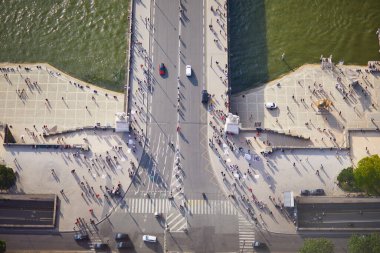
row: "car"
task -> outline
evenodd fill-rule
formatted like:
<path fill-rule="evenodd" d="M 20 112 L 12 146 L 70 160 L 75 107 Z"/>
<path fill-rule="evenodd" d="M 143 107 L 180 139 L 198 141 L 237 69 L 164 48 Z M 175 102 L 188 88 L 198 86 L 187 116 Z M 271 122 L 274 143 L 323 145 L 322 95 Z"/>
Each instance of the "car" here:
<path fill-rule="evenodd" d="M 88 240 L 89 238 L 88 234 L 85 234 L 79 233 L 74 235 L 74 240 L 80 241 L 81 240 Z"/>
<path fill-rule="evenodd" d="M 191 65 L 186 65 L 186 76 L 189 77 L 192 75 L 192 70 Z"/>
<path fill-rule="evenodd" d="M 204 104 L 208 103 L 209 99 L 209 95 L 207 91 L 208 90 L 203 89 L 205 90 L 202 90 L 201 97 L 202 95 L 201 100 L 201 102 Z"/>
<path fill-rule="evenodd" d="M 159 218 L 162 214 L 158 212 L 155 212 L 154 215 L 156 218 Z"/>
<path fill-rule="evenodd" d="M 166 68 L 164 64 L 165 63 L 161 63 L 159 66 L 159 73 L 162 77 L 163 76 L 166 74 Z"/>
<path fill-rule="evenodd" d="M 153 243 L 157 242 L 157 238 L 156 236 L 148 235 L 143 235 L 143 238 L 142 238 L 144 242 L 153 242 Z"/>
<path fill-rule="evenodd" d="M 325 193 L 323 189 L 316 189 L 311 191 L 310 190 L 310 195 L 317 196 L 325 195 Z"/>
<path fill-rule="evenodd" d="M 262 248 L 266 246 L 265 243 L 257 241 L 254 241 L 252 244 L 253 248 Z"/>
<path fill-rule="evenodd" d="M 125 248 L 130 248 L 134 246 L 132 244 L 129 240 L 128 242 L 124 241 L 123 242 L 119 242 L 116 244 L 116 248 L 120 249 Z"/>
<path fill-rule="evenodd" d="M 277 104 L 273 102 L 267 102 L 266 104 L 265 102 L 265 107 L 268 109 L 276 109 L 277 108 Z"/>
<path fill-rule="evenodd" d="M 128 238 L 128 234 L 122 233 L 117 233 L 115 236 L 115 240 L 120 240 L 127 239 Z"/>
<path fill-rule="evenodd" d="M 100 249 L 104 249 L 108 247 L 108 244 L 100 242 L 99 243 L 95 243 L 94 245 L 94 249 L 96 250 Z"/>
<path fill-rule="evenodd" d="M 301 190 L 301 196 L 309 196 L 310 195 L 310 191 L 308 190 Z"/>

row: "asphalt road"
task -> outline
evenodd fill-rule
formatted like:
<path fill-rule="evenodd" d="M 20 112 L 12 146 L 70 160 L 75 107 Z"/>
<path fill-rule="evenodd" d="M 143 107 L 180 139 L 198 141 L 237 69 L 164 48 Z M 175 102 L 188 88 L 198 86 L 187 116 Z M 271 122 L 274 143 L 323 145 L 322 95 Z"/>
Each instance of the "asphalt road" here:
<path fill-rule="evenodd" d="M 350 236 L 353 233 L 349 232 L 311 232 L 301 233 L 296 235 L 269 233 L 265 231 L 257 231 L 256 236 L 258 241 L 264 242 L 267 246 L 267 247 L 256 252 L 272 252 L 291 253 L 298 252 L 301 247 L 302 247 L 304 239 L 309 238 L 327 238 L 334 243 L 334 252 L 339 253 L 344 253 L 348 252 L 347 244 Z"/>
<path fill-rule="evenodd" d="M 298 212 L 298 226 L 304 228 L 334 229 L 339 228 L 365 229 L 376 228 L 380 227 L 380 204 L 379 202 L 345 203 L 319 203 L 299 204 L 297 208 Z"/>
<path fill-rule="evenodd" d="M 160 221 L 155 219 L 151 213 L 132 213 L 122 208 L 118 209 L 109 219 L 109 224 L 105 223 L 101 225 L 100 233 L 108 240 L 107 234 L 119 232 L 128 232 L 138 252 L 150 251 L 148 245 L 141 243 L 141 236 L 145 233 L 157 235 L 159 243 L 153 248 L 157 252 L 163 251 L 165 243 L 168 250 L 184 250 L 204 252 L 209 252 L 229 250 L 238 251 L 238 234 L 237 215 L 226 215 L 219 202 L 226 201 L 218 186 L 209 162 L 207 135 L 207 113 L 206 108 L 201 102 L 201 91 L 207 86 L 204 82 L 205 78 L 204 53 L 204 11 L 203 1 L 181 1 L 181 7 L 178 1 L 162 0 L 154 2 L 154 9 L 151 14 L 154 18 L 154 30 L 151 37 L 151 45 L 150 50 L 152 61 L 150 80 L 152 87 L 152 92 L 148 97 L 149 117 L 147 131 L 148 144 L 139 171 L 138 181 L 127 194 L 126 199 L 136 198 L 147 199 L 147 192 L 151 200 L 166 199 L 169 193 L 173 191 L 175 208 L 169 208 Z M 199 202 L 193 203 L 192 210 L 199 213 L 192 215 L 189 211 L 180 212 L 178 207 L 185 199 Z M 178 149 L 183 171 L 179 179 L 175 177 L 174 163 L 177 149 Z M 166 67 L 166 75 L 159 76 L 159 66 L 163 62 Z M 192 65 L 192 77 L 187 77 L 185 72 L 186 65 Z M 178 89 L 180 93 L 179 111 L 177 111 Z M 165 231 L 165 224 L 170 224 L 170 231 Z M 175 148 L 168 146 L 169 142 L 175 143 Z M 207 201 L 203 201 L 203 191 L 207 197 Z M 184 233 L 181 229 L 188 228 L 188 233 Z M 179 8 L 183 9 L 181 16 Z M 179 124 L 180 131 L 176 132 Z M 179 193 L 179 188 L 183 193 Z"/>

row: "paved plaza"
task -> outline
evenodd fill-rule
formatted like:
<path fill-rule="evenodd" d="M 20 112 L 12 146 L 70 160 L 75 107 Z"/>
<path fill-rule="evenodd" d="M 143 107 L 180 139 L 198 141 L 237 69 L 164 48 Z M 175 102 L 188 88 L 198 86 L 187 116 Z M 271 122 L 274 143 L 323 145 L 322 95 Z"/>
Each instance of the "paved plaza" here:
<path fill-rule="evenodd" d="M 231 112 L 239 114 L 243 128 L 254 129 L 259 127 L 293 135 L 301 135 L 311 140 L 310 146 L 323 147 L 347 147 L 348 143 L 345 135 L 348 129 L 375 129 L 380 122 L 380 114 L 378 113 L 380 82 L 378 75 L 366 73 L 364 67 L 356 66 L 340 66 L 333 70 L 322 70 L 319 65 L 306 65 L 293 72 L 254 90 L 234 95 L 231 99 Z M 329 111 L 317 112 L 316 102 L 323 97 L 332 101 L 333 105 Z M 265 102 L 275 102 L 279 107 L 275 110 L 269 110 L 264 107 Z M 351 85 L 356 79 L 361 83 L 355 85 Z"/>
<path fill-rule="evenodd" d="M 141 113 L 133 112 L 135 133 L 117 133 L 113 131 L 115 120 L 115 113 L 124 111 L 124 94 L 106 90 L 78 80 L 69 76 L 46 64 L 26 65 L 19 65 L 3 64 L 1 68 L 2 74 L 0 81 L 0 120 L 3 125 L 7 124 L 11 126 L 11 131 L 19 144 L 52 144 L 88 146 L 89 151 L 81 151 L 77 149 L 47 148 L 39 148 L 35 149 L 30 146 L 0 146 L 0 155 L 2 162 L 16 170 L 18 178 L 16 187 L 12 189 L 12 193 L 24 193 L 35 194 L 46 193 L 57 194 L 59 198 L 59 212 L 57 218 L 57 229 L 61 231 L 71 231 L 79 228 L 73 223 L 81 216 L 87 223 L 91 218 L 96 222 L 100 221 L 109 213 L 119 200 L 110 196 L 107 192 L 107 188 L 112 189 L 120 183 L 122 192 L 128 189 L 131 182 L 130 174 L 135 170 L 142 152 L 141 144 L 143 140 L 139 131 L 135 127 L 141 117 Z M 44 136 L 43 133 L 52 133 L 60 131 L 64 132 L 50 136 Z M 91 130 L 80 130 L 88 126 Z M 64 130 L 75 130 L 67 134 Z M 95 126 L 106 127 L 96 129 Z"/>
<path fill-rule="evenodd" d="M 137 166 L 142 151 L 133 134 L 115 133 L 111 130 L 99 130 L 95 131 L 84 131 L 56 136 L 49 141 L 54 142 L 64 137 L 64 141 L 67 145 L 82 142 L 84 137 L 91 148 L 89 152 L 79 152 L 68 149 L 50 149 L 42 148 L 34 149 L 30 147 L 12 147 L 0 146 L 1 157 L 7 165 L 15 169 L 18 176 L 16 187 L 10 191 L 16 193 L 38 194 L 43 193 L 57 194 L 59 198 L 59 204 L 56 227 L 60 231 L 72 231 L 74 227 L 78 229 L 74 224 L 77 218 L 82 217 L 88 222 L 92 219 L 96 222 L 100 221 L 109 213 L 119 200 L 117 197 L 113 198 L 107 193 L 107 188 L 111 190 L 120 183 L 122 193 L 127 190 L 131 182 L 130 174 L 133 170 L 132 162 Z"/>
<path fill-rule="evenodd" d="M 1 64 L 0 89 L 0 123 L 13 125 L 16 137 L 20 135 L 28 136 L 24 129 L 27 128 L 33 131 L 35 129 L 41 130 L 44 125 L 51 129 L 59 131 L 72 128 L 88 126 L 94 126 L 97 124 L 114 127 L 115 117 L 115 113 L 124 111 L 124 94 L 118 93 L 100 88 L 71 77 L 47 64 L 33 64 L 23 65 Z"/>

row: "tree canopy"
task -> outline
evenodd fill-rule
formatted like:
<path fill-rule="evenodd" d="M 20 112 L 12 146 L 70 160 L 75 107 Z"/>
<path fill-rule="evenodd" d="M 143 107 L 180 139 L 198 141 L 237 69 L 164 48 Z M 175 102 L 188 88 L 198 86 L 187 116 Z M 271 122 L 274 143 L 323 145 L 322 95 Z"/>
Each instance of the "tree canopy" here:
<path fill-rule="evenodd" d="M 325 238 L 318 238 L 316 239 L 306 239 L 303 246 L 300 250 L 299 252 L 302 253 L 333 253 L 334 251 L 334 244 L 329 240 Z"/>
<path fill-rule="evenodd" d="M 13 186 L 15 184 L 16 180 L 16 176 L 12 168 L 7 167 L 3 165 L 0 165 L 0 190 L 7 190 Z"/>
<path fill-rule="evenodd" d="M 2 240 L 0 240 L 0 253 L 6 252 L 6 242 Z"/>
<path fill-rule="evenodd" d="M 371 155 L 373 156 L 366 157 L 360 160 L 357 167 L 354 171 L 354 176 L 356 184 L 359 188 L 371 195 L 380 195 L 380 157 L 377 155 Z"/>
<path fill-rule="evenodd" d="M 378 233 L 373 233 L 369 235 L 352 235 L 348 243 L 349 253 L 364 253 L 362 252 L 371 253 L 376 253 L 380 252 L 380 234 Z"/>

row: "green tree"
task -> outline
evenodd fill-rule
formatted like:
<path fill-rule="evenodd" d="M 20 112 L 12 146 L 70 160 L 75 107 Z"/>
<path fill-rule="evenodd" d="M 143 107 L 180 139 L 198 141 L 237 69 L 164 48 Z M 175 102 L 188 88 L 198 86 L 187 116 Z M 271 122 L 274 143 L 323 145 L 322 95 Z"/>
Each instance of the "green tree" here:
<path fill-rule="evenodd" d="M 303 246 L 300 250 L 299 252 L 302 253 L 333 253 L 334 251 L 334 244 L 329 240 L 325 238 L 318 238 L 316 239 L 306 239 Z"/>
<path fill-rule="evenodd" d="M 356 184 L 353 171 L 353 167 L 349 167 L 347 168 L 342 170 L 338 176 L 337 179 L 339 183 L 339 186 L 345 191 L 355 192 L 356 191 L 360 191 L 360 190 L 356 185 Z"/>
<path fill-rule="evenodd" d="M 376 253 L 380 252 L 380 234 L 378 233 L 373 233 L 369 235 L 352 235 L 348 243 L 349 253 L 364 253 L 362 252 L 369 253 Z"/>
<path fill-rule="evenodd" d="M 380 191 L 380 157 L 377 155 L 371 155 L 373 156 L 366 157 L 360 160 L 357 167 L 354 171 L 354 176 L 356 184 L 360 189 L 372 195 L 379 195 Z"/>
<path fill-rule="evenodd" d="M 13 186 L 15 184 L 16 180 L 16 176 L 12 168 L 7 167 L 3 165 L 0 165 L 0 190 L 7 190 Z"/>
<path fill-rule="evenodd" d="M 0 240 L 0 253 L 2 253 L 6 252 L 6 242 L 2 240 Z"/>

